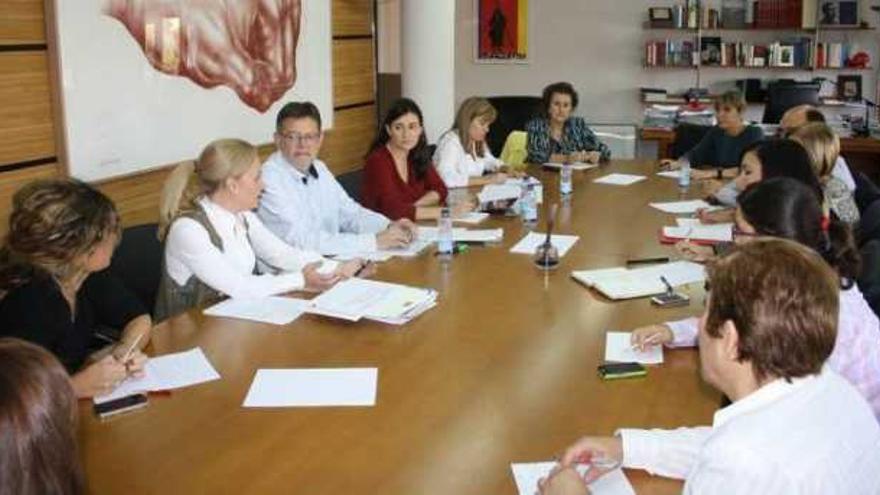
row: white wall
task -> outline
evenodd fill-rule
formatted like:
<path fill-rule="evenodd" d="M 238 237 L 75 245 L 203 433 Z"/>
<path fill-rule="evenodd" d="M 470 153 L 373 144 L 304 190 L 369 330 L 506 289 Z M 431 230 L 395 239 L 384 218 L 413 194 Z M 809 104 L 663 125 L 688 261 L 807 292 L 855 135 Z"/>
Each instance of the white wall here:
<path fill-rule="evenodd" d="M 677 2 L 669 0 L 530 0 L 531 27 L 529 45 L 531 63 L 526 65 L 490 65 L 474 63 L 474 0 L 456 0 L 456 70 L 455 93 L 457 103 L 471 95 L 539 95 L 544 85 L 564 79 L 574 84 L 580 95 L 581 103 L 577 112 L 592 122 L 640 122 L 642 113 L 638 89 L 643 86 L 660 87 L 678 93 L 696 84 L 696 71 L 683 69 L 653 70 L 642 68 L 644 45 L 647 40 L 678 36 L 675 32 L 643 30 L 648 6 L 668 6 Z M 707 68 L 701 71 L 702 85 L 715 92 L 733 88 L 736 78 L 794 78 L 805 80 L 821 75 L 835 80 L 839 71 L 732 70 Z M 878 67 L 877 31 L 822 34 L 829 41 L 855 40 L 871 54 L 872 66 Z M 771 41 L 797 33 L 752 32 L 721 32 L 725 41 Z M 867 98 L 874 93 L 876 73 L 863 72 L 863 93 Z M 880 23 L 880 16 L 868 9 L 868 2 L 862 2 L 863 18 L 873 25 Z M 749 118 L 761 111 L 753 108 Z"/>

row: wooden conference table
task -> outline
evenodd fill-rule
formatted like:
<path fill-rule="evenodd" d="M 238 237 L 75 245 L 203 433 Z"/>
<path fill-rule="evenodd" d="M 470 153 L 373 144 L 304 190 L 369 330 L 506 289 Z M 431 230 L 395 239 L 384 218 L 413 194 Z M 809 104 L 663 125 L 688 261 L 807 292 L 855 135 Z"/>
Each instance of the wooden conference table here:
<path fill-rule="evenodd" d="M 673 218 L 647 206 L 648 202 L 680 198 L 675 181 L 653 175 L 651 162 L 616 162 L 596 170 L 574 173 L 574 198 L 560 209 L 560 232 L 582 236 L 555 271 L 546 274 L 533 267 L 530 257 L 507 252 L 527 231 L 518 218 L 491 218 L 478 228 L 504 227 L 504 241 L 498 245 L 471 248 L 444 265 L 428 251 L 416 259 L 395 259 L 381 265 L 375 278 L 439 290 L 439 305 L 402 328 L 365 321 L 351 324 L 306 314 L 287 327 L 208 317 L 194 311 L 160 326 L 154 333 L 151 351 L 161 354 L 200 346 L 223 379 L 152 398 L 149 408 L 102 423 L 93 417 L 88 403 L 81 404 L 81 448 L 92 494 L 222 493 L 373 494 L 515 494 L 509 463 L 549 460 L 581 435 L 610 435 L 619 427 L 668 427 L 709 424 L 721 398 L 699 379 L 698 353 L 693 350 L 666 350 L 664 365 L 651 368 L 646 378 L 605 382 L 597 377 L 596 368 L 603 360 L 605 330 L 622 330 L 697 313 L 702 309 L 702 287 L 686 287 L 693 299 L 690 307 L 660 310 L 644 299 L 613 303 L 575 283 L 569 275 L 572 270 L 620 265 L 628 258 L 668 255 L 672 249 L 657 244 L 657 230 Z M 332 367 L 374 367 L 379 369 L 377 405 L 366 408 L 243 409 L 241 405 L 257 368 Z M 682 483 L 650 476 L 640 470 L 626 472 L 638 493 L 680 493 Z M 594 184 L 592 180 L 611 171 L 651 174 L 648 180 L 628 187 Z M 557 201 L 557 173 L 531 170 L 545 182 L 545 205 Z"/>

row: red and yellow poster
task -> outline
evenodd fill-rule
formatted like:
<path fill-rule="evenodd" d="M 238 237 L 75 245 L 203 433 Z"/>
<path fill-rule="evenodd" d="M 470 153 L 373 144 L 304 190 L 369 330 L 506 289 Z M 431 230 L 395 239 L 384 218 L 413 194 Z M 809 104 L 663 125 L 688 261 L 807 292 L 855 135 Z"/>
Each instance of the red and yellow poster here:
<path fill-rule="evenodd" d="M 477 46 L 477 61 L 499 61 L 522 62 L 528 59 L 528 0 L 477 0 L 478 33 Z"/>

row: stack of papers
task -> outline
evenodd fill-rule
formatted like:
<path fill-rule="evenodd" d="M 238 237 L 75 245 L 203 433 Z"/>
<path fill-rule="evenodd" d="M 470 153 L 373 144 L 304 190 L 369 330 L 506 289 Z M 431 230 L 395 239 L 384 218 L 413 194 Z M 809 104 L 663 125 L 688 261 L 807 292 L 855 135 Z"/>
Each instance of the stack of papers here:
<path fill-rule="evenodd" d="M 220 376 L 207 359 L 201 349 L 197 347 L 188 351 L 151 358 L 147 362 L 144 367 L 144 376 L 140 378 L 129 378 L 125 380 L 111 393 L 93 398 L 94 403 L 99 404 L 134 394 L 155 391 L 176 389 L 219 379 Z"/>
<path fill-rule="evenodd" d="M 574 162 L 570 164 L 572 169 L 573 170 L 587 170 L 598 167 L 598 164 L 593 164 L 581 162 Z M 562 163 L 548 162 L 543 164 L 543 167 L 554 169 L 560 169 L 564 166 Z"/>
<path fill-rule="evenodd" d="M 513 253 L 534 255 L 539 245 L 543 244 L 546 239 L 546 233 L 530 232 L 514 246 L 509 251 Z M 551 244 L 556 247 L 560 258 L 566 254 L 579 238 L 578 236 L 568 235 L 561 235 L 555 234 L 551 236 Z"/>
<path fill-rule="evenodd" d="M 697 219 L 677 219 L 679 225 L 675 226 L 665 226 L 662 230 L 662 235 L 665 241 L 675 241 L 687 239 L 696 242 L 712 243 L 725 242 L 732 242 L 733 238 L 733 223 L 703 224 Z"/>
<path fill-rule="evenodd" d="M 534 463 L 526 463 L 510 464 L 519 495 L 534 495 L 538 493 L 538 483 L 540 479 L 546 477 L 557 464 L 554 462 L 538 462 Z M 591 495 L 635 495 L 635 491 L 621 469 L 615 469 L 589 484 Z M 578 465 L 576 469 L 582 476 L 589 470 L 589 465 Z"/>
<path fill-rule="evenodd" d="M 473 242 L 478 243 L 499 242 L 503 240 L 503 228 L 491 229 L 476 229 L 452 228 L 452 236 L 454 242 Z M 428 227 L 418 226 L 418 233 L 419 239 L 429 240 L 436 243 L 438 236 L 438 227 Z"/>
<path fill-rule="evenodd" d="M 646 179 L 646 177 L 641 175 L 623 174 L 617 173 L 613 173 L 604 176 L 593 181 L 595 183 L 626 186 L 639 182 Z"/>
<path fill-rule="evenodd" d="M 241 319 L 280 325 L 289 324 L 301 315 L 308 305 L 308 301 L 293 298 L 278 296 L 273 296 L 264 298 L 246 299 L 228 299 L 204 310 L 204 314 L 209 316 Z"/>
<path fill-rule="evenodd" d="M 484 203 L 496 201 L 516 199 L 520 197 L 521 192 L 521 188 L 518 182 L 515 184 L 510 184 L 506 183 L 502 184 L 486 184 L 477 196 L 481 204 Z"/>
<path fill-rule="evenodd" d="M 259 369 L 256 374 L 243 404 L 244 407 L 305 407 L 338 406 L 374 406 L 376 401 L 378 369 L 374 368 L 351 368 L 349 369 Z"/>
<path fill-rule="evenodd" d="M 686 261 L 677 261 L 643 268 L 631 269 L 621 267 L 593 270 L 573 271 L 571 275 L 574 279 L 588 287 L 592 287 L 607 297 L 614 300 L 635 298 L 655 295 L 666 292 L 666 287 L 660 279 L 663 275 L 672 286 L 678 286 L 705 280 L 705 270 L 703 265 Z"/>
<path fill-rule="evenodd" d="M 644 351 L 640 351 L 632 348 L 631 341 L 631 332 L 607 332 L 606 339 L 605 362 L 635 362 L 643 364 L 659 364 L 663 363 L 663 346 L 659 345 L 654 345 L 650 346 Z"/>
<path fill-rule="evenodd" d="M 709 211 L 720 209 L 720 207 L 710 205 L 710 204 L 702 200 L 688 200 L 686 201 L 662 202 L 650 203 L 650 206 L 666 213 L 691 215 L 696 213 L 700 209 L 705 209 Z"/>
<path fill-rule="evenodd" d="M 352 278 L 340 282 L 328 290 L 311 300 L 307 312 L 353 321 L 357 321 L 364 318 L 396 325 L 405 324 L 436 305 L 437 292 L 431 289 L 424 289 L 366 279 Z"/>

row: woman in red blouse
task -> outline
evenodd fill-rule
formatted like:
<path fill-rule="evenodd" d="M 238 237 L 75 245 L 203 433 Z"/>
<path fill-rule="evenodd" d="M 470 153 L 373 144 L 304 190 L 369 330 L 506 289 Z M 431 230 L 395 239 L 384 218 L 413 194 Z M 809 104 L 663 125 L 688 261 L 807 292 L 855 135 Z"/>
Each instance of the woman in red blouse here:
<path fill-rule="evenodd" d="M 364 206 L 381 213 L 393 220 L 404 218 L 415 220 L 435 219 L 439 217 L 441 207 L 446 200 L 447 190 L 431 161 L 431 156 L 423 130 L 423 118 L 419 107 L 411 99 L 403 98 L 396 101 L 389 110 L 377 137 L 366 160 L 361 199 Z M 453 207 L 453 215 L 471 210 L 471 204 L 461 204 Z"/>

